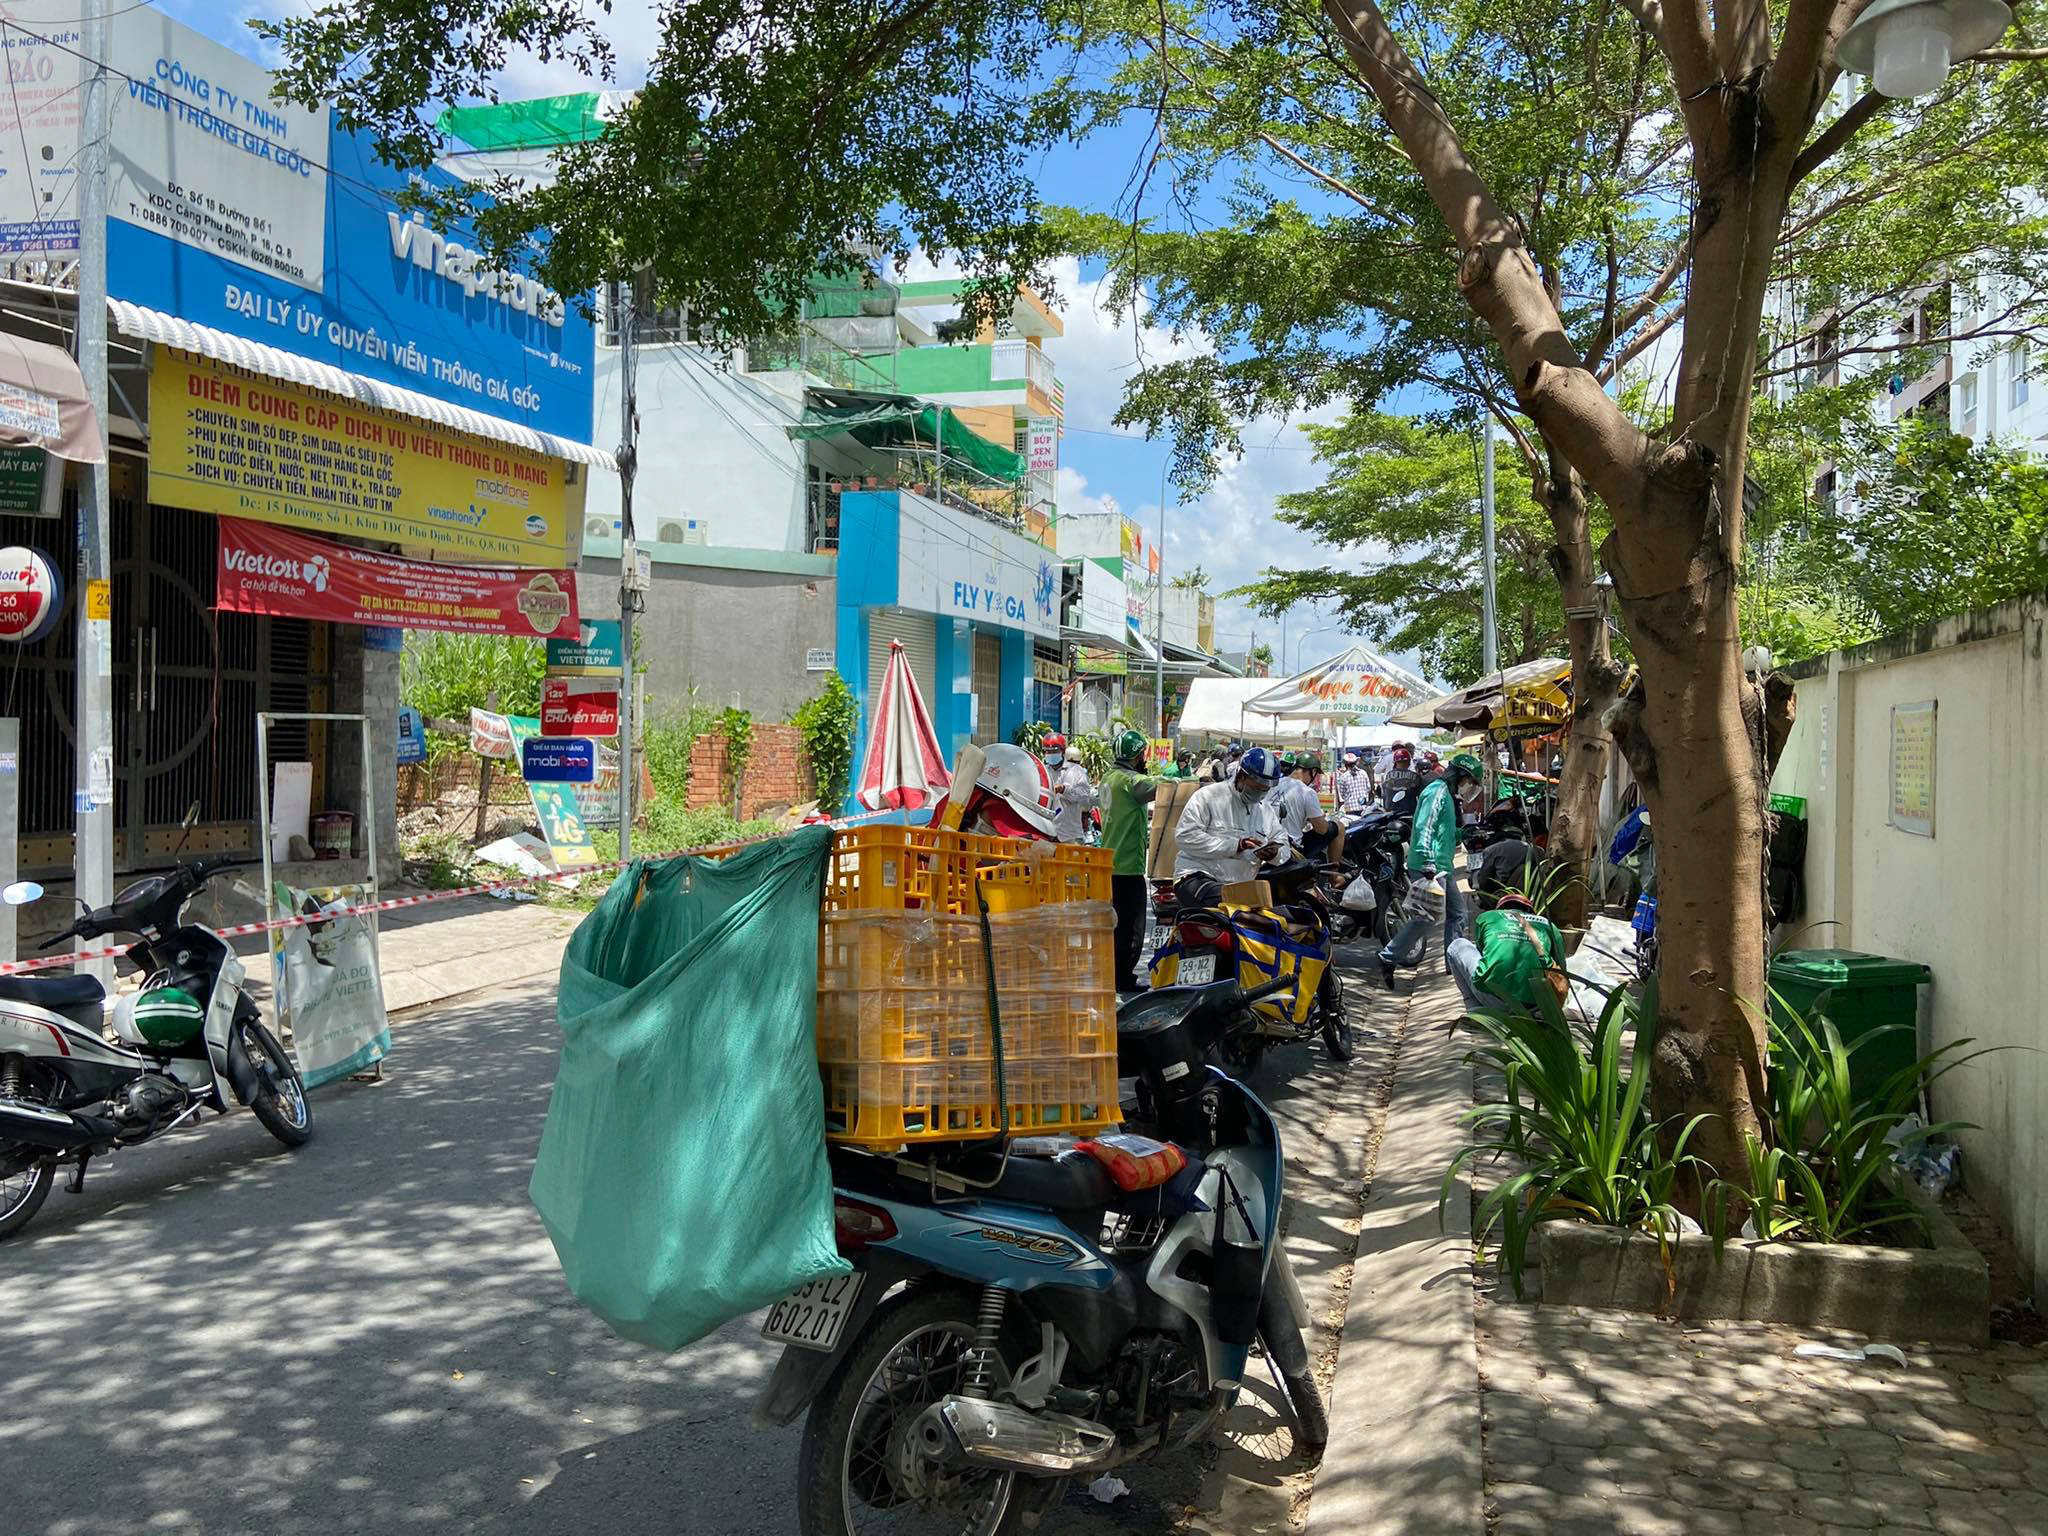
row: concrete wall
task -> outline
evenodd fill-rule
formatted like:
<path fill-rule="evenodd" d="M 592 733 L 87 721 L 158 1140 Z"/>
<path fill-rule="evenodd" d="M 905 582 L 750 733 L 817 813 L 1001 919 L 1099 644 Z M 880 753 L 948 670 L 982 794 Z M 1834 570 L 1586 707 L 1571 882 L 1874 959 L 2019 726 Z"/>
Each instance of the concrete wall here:
<path fill-rule="evenodd" d="M 397 879 L 401 871 L 397 829 L 397 713 L 400 706 L 400 654 L 396 651 L 371 650 L 363 645 L 364 630 L 356 625 L 333 624 L 333 713 L 365 715 L 369 732 L 372 781 L 366 796 L 362 783 L 361 741 L 356 726 L 335 724 L 328 732 L 327 803 L 337 808 L 351 808 L 359 816 L 365 803 L 374 813 L 379 885 L 388 885 Z M 356 839 L 357 851 L 362 851 L 365 840 L 359 826 Z"/>
<path fill-rule="evenodd" d="M 682 707 L 693 686 L 703 701 L 719 708 L 736 702 L 762 721 L 780 721 L 823 686 L 825 673 L 806 671 L 806 652 L 835 646 L 836 582 L 832 576 L 813 573 L 682 564 L 657 560 L 638 631 L 639 658 L 646 662 L 644 687 L 650 719 Z M 618 617 L 618 561 L 586 556 L 578 571 L 579 610 L 592 618 Z"/>
<path fill-rule="evenodd" d="M 2042 650 L 2048 598 L 2038 595 L 1942 621 L 1911 634 L 1832 655 L 1796 669 L 1798 719 L 1772 787 L 1808 799 L 1807 914 L 1790 947 L 1843 947 L 1925 961 L 1935 972 L 1925 1019 L 1933 1046 L 1968 1038 L 1982 1045 L 2017 1046 L 1957 1070 L 1936 1084 L 1934 1117 L 1969 1121 L 1981 1128 L 1963 1135 L 1965 1180 L 2005 1223 L 2037 1284 L 2048 1275 L 2048 1008 L 2048 787 L 2048 661 Z M 1911 834 L 1889 825 L 1891 708 L 1928 700 L 1937 701 L 1933 838 Z"/>

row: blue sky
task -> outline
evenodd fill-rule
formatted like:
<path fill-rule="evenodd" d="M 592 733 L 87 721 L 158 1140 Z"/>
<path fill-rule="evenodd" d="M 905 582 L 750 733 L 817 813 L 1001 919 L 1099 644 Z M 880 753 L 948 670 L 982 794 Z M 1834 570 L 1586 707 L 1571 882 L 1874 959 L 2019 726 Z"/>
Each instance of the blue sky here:
<path fill-rule="evenodd" d="M 1098 273 L 1067 260 L 1054 274 L 1067 334 L 1048 346 L 1065 388 L 1067 432 L 1062 443 L 1061 508 L 1065 513 L 1119 509 L 1153 532 L 1159 524 L 1165 445 L 1110 427 L 1126 383 L 1141 361 L 1203 348 L 1202 338 L 1176 338 L 1112 320 L 1104 311 Z M 1317 484 L 1321 477 L 1296 422 L 1263 419 L 1245 425 L 1246 453 L 1194 502 L 1183 506 L 1169 489 L 1165 543 L 1168 577 L 1198 565 L 1209 573 L 1214 593 L 1254 577 L 1265 567 L 1323 564 L 1340 558 L 1272 517 L 1275 496 Z M 1062 147 L 1042 156 L 1038 176 L 1046 201 L 1092 207 L 1120 190 L 1143 145 L 1143 130 L 1136 125 L 1094 136 L 1084 147 Z M 247 25 L 254 18 L 309 11 L 307 0 L 258 0 L 231 6 L 216 0 L 157 0 L 160 9 L 252 58 L 266 53 Z M 621 86 L 640 83 L 656 39 L 653 6 L 645 0 L 615 0 L 609 29 L 619 60 Z M 1288 616 L 1285 669 L 1332 654 L 1349 641 L 1343 631 L 1304 605 Z M 507 99 L 593 88 L 570 67 L 527 59 L 509 68 L 500 85 Z M 1255 635 L 1279 651 L 1282 625 L 1253 614 L 1241 601 L 1219 603 L 1219 645 L 1241 650 Z"/>

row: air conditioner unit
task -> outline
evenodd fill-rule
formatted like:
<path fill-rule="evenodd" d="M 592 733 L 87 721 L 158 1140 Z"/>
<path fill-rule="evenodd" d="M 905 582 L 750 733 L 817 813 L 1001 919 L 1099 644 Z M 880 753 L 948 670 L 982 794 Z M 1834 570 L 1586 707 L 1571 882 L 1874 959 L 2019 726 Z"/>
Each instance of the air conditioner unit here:
<path fill-rule="evenodd" d="M 657 544 L 705 545 L 708 541 L 708 521 L 704 519 L 671 519 L 659 520 L 657 531 Z"/>
<path fill-rule="evenodd" d="M 609 519 L 593 516 L 586 519 L 585 538 L 607 540 L 620 538 L 620 522 L 616 519 Z"/>

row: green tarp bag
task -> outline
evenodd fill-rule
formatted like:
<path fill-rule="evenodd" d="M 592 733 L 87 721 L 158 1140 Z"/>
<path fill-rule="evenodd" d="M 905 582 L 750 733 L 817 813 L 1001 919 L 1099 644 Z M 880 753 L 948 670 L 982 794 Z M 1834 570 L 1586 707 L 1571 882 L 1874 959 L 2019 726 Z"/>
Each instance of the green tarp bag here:
<path fill-rule="evenodd" d="M 692 858 L 631 865 L 572 936 L 561 969 L 558 1010 L 564 1045 L 529 1190 L 572 1292 L 621 1336 L 668 1350 L 681 1347 L 819 1277 L 848 1270 L 836 1250 L 815 1035 L 819 911 L 831 830 L 819 825 L 719 860 Z"/>

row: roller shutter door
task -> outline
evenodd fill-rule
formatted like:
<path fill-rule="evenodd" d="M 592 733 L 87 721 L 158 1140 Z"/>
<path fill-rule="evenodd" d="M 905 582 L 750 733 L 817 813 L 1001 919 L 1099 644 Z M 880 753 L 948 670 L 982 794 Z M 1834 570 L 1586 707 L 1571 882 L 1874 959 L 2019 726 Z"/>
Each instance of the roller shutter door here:
<path fill-rule="evenodd" d="M 936 678 L 934 618 L 930 615 L 882 609 L 869 612 L 867 718 L 871 725 L 889 665 L 891 640 L 901 642 L 912 671 L 936 727 L 938 712 Z"/>

